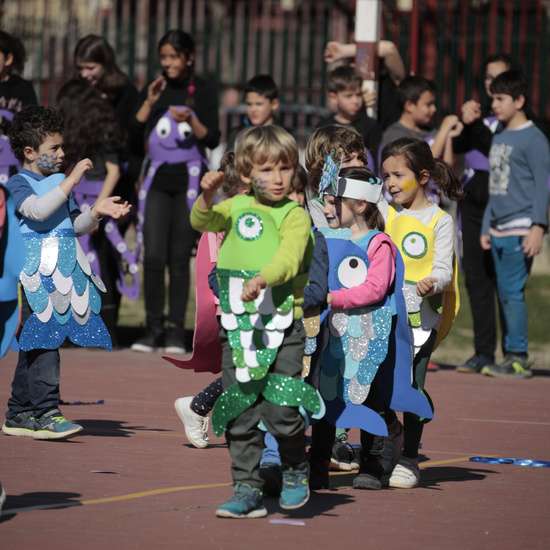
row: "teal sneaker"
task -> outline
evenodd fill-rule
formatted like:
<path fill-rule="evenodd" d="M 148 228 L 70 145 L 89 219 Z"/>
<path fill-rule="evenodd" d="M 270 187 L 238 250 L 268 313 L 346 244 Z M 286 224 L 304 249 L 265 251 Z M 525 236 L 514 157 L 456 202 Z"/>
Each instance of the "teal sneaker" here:
<path fill-rule="evenodd" d="M 481 369 L 481 374 L 492 377 L 509 379 L 516 378 L 531 378 L 533 374 L 530 368 L 531 364 L 527 356 L 507 353 L 504 358 L 500 363 L 487 365 Z"/>
<path fill-rule="evenodd" d="M 38 427 L 37 422 L 32 412 L 23 412 L 17 414 L 13 419 L 6 419 L 2 427 L 2 430 L 6 435 L 29 437 L 33 438 L 35 435 L 35 431 Z"/>
<path fill-rule="evenodd" d="M 233 496 L 227 503 L 220 505 L 216 511 L 216 517 L 235 518 L 258 518 L 267 516 L 267 510 L 263 505 L 262 492 L 257 488 L 253 488 L 247 484 L 236 484 L 233 489 Z"/>
<path fill-rule="evenodd" d="M 69 422 L 63 417 L 59 409 L 55 409 L 44 414 L 36 421 L 37 425 L 33 437 L 40 440 L 49 440 L 66 439 L 71 438 L 83 431 L 83 427 L 77 424 Z"/>
<path fill-rule="evenodd" d="M 280 499 L 280 506 L 285 509 L 295 509 L 304 505 L 308 500 L 310 495 L 308 479 L 308 469 L 307 465 L 302 468 L 297 468 L 285 465 L 283 468 L 283 484 Z"/>

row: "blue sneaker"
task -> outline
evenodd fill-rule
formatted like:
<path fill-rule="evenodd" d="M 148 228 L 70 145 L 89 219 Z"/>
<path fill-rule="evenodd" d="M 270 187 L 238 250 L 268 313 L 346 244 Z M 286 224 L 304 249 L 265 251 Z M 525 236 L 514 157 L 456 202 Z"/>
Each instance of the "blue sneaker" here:
<path fill-rule="evenodd" d="M 75 436 L 83 431 L 83 427 L 77 424 L 72 423 L 66 420 L 58 409 L 54 409 L 41 416 L 37 421 L 37 426 L 33 438 L 41 440 L 46 440 L 67 439 Z"/>
<path fill-rule="evenodd" d="M 460 365 L 455 368 L 456 372 L 469 373 L 480 373 L 484 366 L 494 363 L 494 358 L 482 355 L 474 355 L 464 363 Z"/>
<path fill-rule="evenodd" d="M 2 426 L 2 430 L 6 435 L 29 437 L 33 438 L 35 435 L 35 430 L 38 429 L 38 424 L 32 412 L 23 412 L 17 414 L 13 419 L 6 419 L 4 425 Z"/>
<path fill-rule="evenodd" d="M 308 479 L 308 469 L 307 465 L 303 468 L 297 468 L 285 465 L 283 468 L 283 485 L 280 498 L 280 506 L 285 509 L 295 509 L 304 505 L 308 500 L 310 495 Z"/>
<path fill-rule="evenodd" d="M 216 517 L 235 518 L 258 518 L 267 516 L 267 509 L 263 506 L 262 493 L 259 488 L 253 488 L 247 484 L 236 484 L 233 489 L 233 496 L 227 503 L 220 505 L 216 511 Z"/>

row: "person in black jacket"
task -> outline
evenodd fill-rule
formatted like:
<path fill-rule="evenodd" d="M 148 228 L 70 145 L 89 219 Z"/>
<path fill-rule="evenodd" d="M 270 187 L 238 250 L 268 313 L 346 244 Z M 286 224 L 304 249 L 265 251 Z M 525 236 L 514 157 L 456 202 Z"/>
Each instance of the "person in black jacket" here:
<path fill-rule="evenodd" d="M 147 194 L 143 230 L 144 262 L 144 284 L 146 319 L 146 335 L 131 346 L 134 351 L 149 352 L 163 347 L 166 354 L 185 353 L 184 336 L 184 323 L 189 290 L 189 261 L 196 235 L 189 222 L 188 185 L 192 179 L 200 178 L 208 169 L 204 148 L 214 149 L 218 144 L 220 138 L 217 91 L 211 83 L 194 73 L 195 45 L 191 36 L 180 30 L 170 30 L 158 43 L 158 53 L 163 73 L 139 92 L 137 111 L 130 124 L 130 132 L 134 135 L 140 135 L 145 143 L 150 134 L 161 131 L 156 125 L 163 119 L 170 120 L 178 126 L 178 131 L 185 127 L 203 153 L 203 158 L 200 169 L 192 172 L 188 168 L 188 162 L 177 161 L 184 153 L 182 149 L 175 148 L 171 159 L 161 164 L 156 171 Z M 169 305 L 166 334 L 164 327 L 165 283 L 165 266 L 169 266 Z"/>
<path fill-rule="evenodd" d="M 18 38 L 0 30 L 0 136 L 2 140 L 0 144 L 0 183 L 5 185 L 10 177 L 18 172 L 21 167 L 13 155 L 8 144 L 7 137 L 13 115 L 25 106 L 38 103 L 36 93 L 31 83 L 18 75 L 23 73 L 26 54 L 24 46 Z"/>

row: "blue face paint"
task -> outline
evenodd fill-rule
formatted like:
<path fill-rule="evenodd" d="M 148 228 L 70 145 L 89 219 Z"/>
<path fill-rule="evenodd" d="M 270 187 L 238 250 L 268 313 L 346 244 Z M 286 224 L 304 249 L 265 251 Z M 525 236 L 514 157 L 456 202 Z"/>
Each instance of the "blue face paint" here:
<path fill-rule="evenodd" d="M 271 195 L 267 190 L 267 185 L 269 184 L 269 180 L 263 180 L 259 179 L 251 178 L 251 182 L 253 187 L 258 193 L 259 194 L 267 198 L 272 199 Z"/>
<path fill-rule="evenodd" d="M 57 156 L 51 155 L 45 153 L 37 158 L 36 162 L 38 167 L 45 170 L 54 170 L 57 160 Z"/>

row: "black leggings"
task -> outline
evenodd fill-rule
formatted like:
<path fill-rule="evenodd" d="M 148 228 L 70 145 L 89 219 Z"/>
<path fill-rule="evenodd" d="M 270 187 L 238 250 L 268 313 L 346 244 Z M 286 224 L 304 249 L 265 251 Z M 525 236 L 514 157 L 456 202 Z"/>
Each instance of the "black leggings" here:
<path fill-rule="evenodd" d="M 223 391 L 222 384 L 222 378 L 219 377 L 203 390 L 195 396 L 190 406 L 191 409 L 197 414 L 201 416 L 206 416 L 212 409 L 218 398 Z"/>
<path fill-rule="evenodd" d="M 186 188 L 176 193 L 155 190 L 152 185 L 147 197 L 144 227 L 144 289 L 147 326 L 162 327 L 164 322 L 165 286 L 165 267 L 169 266 L 168 322 L 179 327 L 184 326 L 190 279 L 189 270 L 190 255 L 195 242 L 196 234 L 190 223 L 190 213 L 187 205 Z"/>

